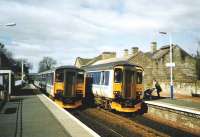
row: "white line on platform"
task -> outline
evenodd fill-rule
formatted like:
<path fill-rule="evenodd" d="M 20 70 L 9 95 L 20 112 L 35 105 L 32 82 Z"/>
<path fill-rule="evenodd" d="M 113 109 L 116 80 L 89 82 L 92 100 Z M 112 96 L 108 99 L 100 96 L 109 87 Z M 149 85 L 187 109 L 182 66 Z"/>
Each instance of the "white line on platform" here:
<path fill-rule="evenodd" d="M 99 135 L 91 129 L 88 127 L 78 119 L 72 115 L 67 111 L 62 108 L 57 104 L 54 102 L 49 98 L 45 95 L 43 94 L 38 94 L 40 95 L 36 95 L 40 98 L 40 96 L 42 96 L 46 98 L 47 100 L 53 104 L 60 110 L 68 116 L 73 120 L 76 122 L 87 131 L 93 136 L 96 137 L 100 137 L 100 135 Z"/>
<path fill-rule="evenodd" d="M 196 110 L 194 110 L 191 108 L 180 106 L 177 107 L 177 106 L 167 103 L 160 102 L 150 101 L 145 101 L 145 103 L 152 105 L 154 105 L 167 108 L 176 110 L 186 112 L 195 114 L 200 115 L 200 111 Z"/>

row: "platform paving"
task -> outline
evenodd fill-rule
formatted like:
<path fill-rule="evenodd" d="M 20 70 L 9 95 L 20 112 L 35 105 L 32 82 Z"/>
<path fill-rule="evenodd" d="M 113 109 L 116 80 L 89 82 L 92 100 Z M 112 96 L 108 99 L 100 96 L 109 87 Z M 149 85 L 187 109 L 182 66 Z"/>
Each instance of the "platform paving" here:
<path fill-rule="evenodd" d="M 195 102 L 191 100 L 193 99 L 173 99 L 167 98 L 165 99 L 161 99 L 157 100 L 157 102 L 161 102 L 166 103 L 173 105 L 180 106 L 181 107 L 185 107 L 193 109 L 198 110 L 200 111 L 200 103 L 199 102 Z"/>
<path fill-rule="evenodd" d="M 24 89 L 20 90 L 17 96 L 12 97 L 12 101 L 8 102 L 1 108 L 0 113 L 0 137 L 67 137 L 71 136 L 69 134 L 57 120 L 53 115 L 45 106 L 36 95 L 37 93 L 33 90 L 29 89 Z"/>
<path fill-rule="evenodd" d="M 184 96 L 176 95 L 178 96 L 172 99 L 169 97 L 161 96 L 163 97 L 158 98 L 157 94 L 154 93 L 151 97 L 152 98 L 145 98 L 144 100 L 146 103 L 150 102 L 154 102 L 159 105 L 159 103 L 162 103 L 171 105 L 179 107 L 184 107 L 189 109 L 193 109 L 198 111 L 199 110 L 200 112 L 200 97 L 196 97 Z"/>
<path fill-rule="evenodd" d="M 195 99 L 191 97 L 192 98 L 174 98 L 174 99 L 163 97 L 159 98 L 155 97 L 153 99 L 149 100 L 145 100 L 145 103 L 149 105 L 154 105 L 160 107 L 166 108 L 174 110 L 188 113 L 200 116 L 200 101 L 197 101 L 196 97 Z"/>

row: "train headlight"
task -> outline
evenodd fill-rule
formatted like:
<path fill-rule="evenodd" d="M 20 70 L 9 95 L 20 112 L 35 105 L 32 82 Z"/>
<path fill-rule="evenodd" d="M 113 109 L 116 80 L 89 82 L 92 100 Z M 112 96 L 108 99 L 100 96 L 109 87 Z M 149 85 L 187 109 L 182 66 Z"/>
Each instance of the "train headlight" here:
<path fill-rule="evenodd" d="M 140 97 L 142 94 L 142 92 L 136 92 L 136 98 L 139 99 L 140 99 Z"/>
<path fill-rule="evenodd" d="M 63 90 L 56 90 L 56 94 L 55 95 L 59 98 L 63 96 Z"/>
<path fill-rule="evenodd" d="M 135 93 L 139 96 L 142 95 L 142 92 L 137 92 Z"/>
<path fill-rule="evenodd" d="M 121 92 L 119 91 L 115 91 L 113 92 L 115 97 L 116 98 L 122 97 L 121 96 Z"/>

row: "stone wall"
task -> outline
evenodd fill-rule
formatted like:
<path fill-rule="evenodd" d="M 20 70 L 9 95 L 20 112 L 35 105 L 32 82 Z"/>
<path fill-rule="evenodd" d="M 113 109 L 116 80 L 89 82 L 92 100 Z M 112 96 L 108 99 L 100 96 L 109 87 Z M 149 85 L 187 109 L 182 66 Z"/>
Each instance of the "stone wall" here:
<path fill-rule="evenodd" d="M 196 64 L 196 60 L 191 56 L 184 51 L 179 48 L 176 47 L 174 50 L 174 54 L 173 56 L 175 64 L 176 62 L 176 67 L 174 69 L 174 79 L 177 80 L 182 80 L 191 79 L 195 81 L 197 78 Z"/>
<path fill-rule="evenodd" d="M 174 82 L 174 94 L 176 97 L 176 94 L 189 96 L 196 95 L 200 95 L 200 81 L 194 81 L 196 82 L 188 81 L 181 81 L 177 82 Z M 162 92 L 166 95 L 170 95 L 170 82 L 168 81 L 161 81 L 160 84 L 163 90 Z"/>
<path fill-rule="evenodd" d="M 169 109 L 161 108 L 149 105 L 148 106 L 148 113 L 151 117 L 155 118 L 159 118 L 158 117 L 164 120 L 168 124 L 172 124 L 172 126 L 175 122 L 176 124 L 176 128 L 178 127 L 183 129 L 187 128 L 185 129 L 190 128 L 188 129 L 195 131 L 192 133 L 197 133 L 197 132 L 199 133 L 200 122 L 199 118 L 192 116 L 184 115 L 187 113 L 178 113 L 175 111 L 170 111 Z"/>
<path fill-rule="evenodd" d="M 200 96 L 200 81 L 199 79 L 196 83 L 196 90 L 191 94 L 194 96 Z"/>
<path fill-rule="evenodd" d="M 188 79 L 196 81 L 197 77 L 196 63 L 195 59 L 181 49 L 177 47 L 173 49 L 173 62 L 175 62 L 175 66 L 173 69 L 173 79 L 179 81 L 186 80 Z M 167 55 L 162 56 L 164 57 L 158 59 L 152 60 L 153 64 L 152 69 L 153 67 L 153 75 L 152 75 L 155 79 L 160 80 L 169 80 L 170 78 L 170 71 L 168 67 L 166 67 L 166 63 L 169 63 L 169 53 L 165 54 Z"/>

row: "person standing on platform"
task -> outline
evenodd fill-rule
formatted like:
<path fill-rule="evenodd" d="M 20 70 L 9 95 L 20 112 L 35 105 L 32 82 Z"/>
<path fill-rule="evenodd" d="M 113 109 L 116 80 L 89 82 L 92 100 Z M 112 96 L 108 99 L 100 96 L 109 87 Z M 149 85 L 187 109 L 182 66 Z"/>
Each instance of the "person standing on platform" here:
<path fill-rule="evenodd" d="M 155 81 L 155 86 L 157 93 L 159 99 L 160 97 L 160 93 L 162 90 L 161 86 L 160 85 L 157 80 L 153 80 Z"/>

